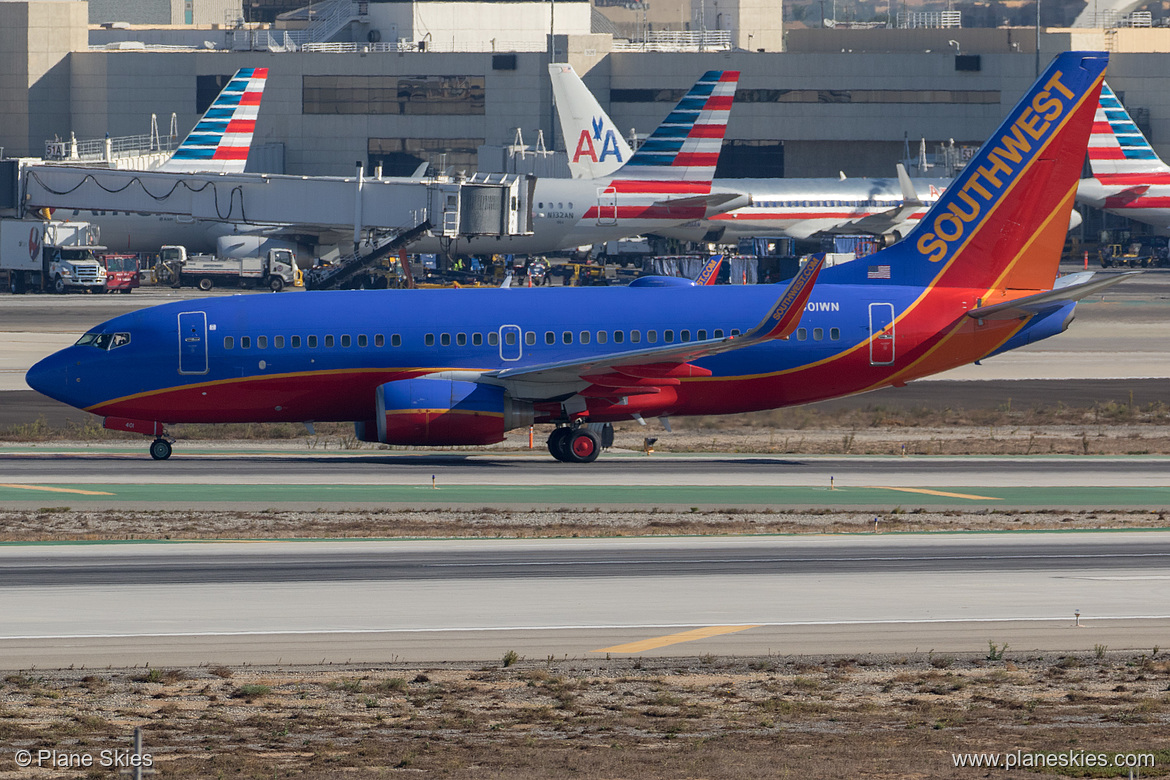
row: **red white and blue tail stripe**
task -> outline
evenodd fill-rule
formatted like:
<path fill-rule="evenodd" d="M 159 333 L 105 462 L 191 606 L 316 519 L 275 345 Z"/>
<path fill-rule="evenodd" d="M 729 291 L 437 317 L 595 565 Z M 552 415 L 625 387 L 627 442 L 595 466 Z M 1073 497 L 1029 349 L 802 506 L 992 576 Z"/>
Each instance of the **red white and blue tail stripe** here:
<path fill-rule="evenodd" d="M 244 170 L 253 136 L 261 99 L 268 72 L 268 68 L 242 68 L 235 74 L 174 154 L 160 169 L 164 171 L 238 173 Z"/>
<path fill-rule="evenodd" d="M 1170 184 L 1170 168 L 1160 159 L 1111 89 L 1105 84 L 1102 89 L 1089 142 L 1088 155 L 1093 176 L 1105 185 Z"/>
<path fill-rule="evenodd" d="M 615 177 L 625 179 L 675 181 L 709 181 L 713 179 L 739 75 L 739 71 L 708 71 L 690 90 L 667 117 L 618 172 Z"/>

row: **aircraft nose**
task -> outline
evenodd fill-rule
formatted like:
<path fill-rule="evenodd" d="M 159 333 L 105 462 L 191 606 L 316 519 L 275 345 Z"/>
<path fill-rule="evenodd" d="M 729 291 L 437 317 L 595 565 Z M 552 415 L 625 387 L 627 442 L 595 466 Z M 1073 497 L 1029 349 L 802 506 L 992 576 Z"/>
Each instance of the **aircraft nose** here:
<path fill-rule="evenodd" d="M 69 363 L 68 350 L 63 350 L 47 357 L 34 364 L 26 373 L 25 380 L 29 387 L 36 391 L 53 399 L 73 405 L 77 405 L 71 397 L 67 367 Z"/>

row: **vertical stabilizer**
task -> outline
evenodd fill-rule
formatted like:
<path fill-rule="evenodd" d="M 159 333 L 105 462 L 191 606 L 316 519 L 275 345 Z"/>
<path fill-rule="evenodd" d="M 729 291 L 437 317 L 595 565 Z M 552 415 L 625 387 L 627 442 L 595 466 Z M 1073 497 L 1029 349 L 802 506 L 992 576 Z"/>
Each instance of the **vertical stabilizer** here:
<path fill-rule="evenodd" d="M 203 172 L 236 173 L 243 172 L 254 133 L 260 103 L 268 72 L 268 68 L 242 68 L 234 75 L 173 155 L 159 170 L 174 172 Z"/>
<path fill-rule="evenodd" d="M 1106 84 L 1102 87 L 1089 145 L 1090 166 L 1093 176 L 1105 185 L 1146 185 L 1170 183 L 1170 168 L 1160 159 L 1111 89 Z"/>
<path fill-rule="evenodd" d="M 572 178 L 601 178 L 611 175 L 632 158 L 633 152 L 612 121 L 569 63 L 552 63 L 548 68 Z"/>

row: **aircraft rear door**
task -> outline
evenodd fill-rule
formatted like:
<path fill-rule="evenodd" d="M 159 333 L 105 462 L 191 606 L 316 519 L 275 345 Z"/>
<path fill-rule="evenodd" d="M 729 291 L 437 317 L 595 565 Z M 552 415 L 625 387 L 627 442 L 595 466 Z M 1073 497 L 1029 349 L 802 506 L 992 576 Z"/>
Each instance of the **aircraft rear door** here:
<path fill-rule="evenodd" d="M 178 315 L 179 350 L 179 374 L 208 374 L 207 322 L 205 312 L 183 312 Z"/>
<path fill-rule="evenodd" d="M 894 308 L 892 303 L 870 303 L 869 308 L 870 342 L 870 361 L 872 365 L 892 365 L 895 360 L 895 331 Z"/>
<path fill-rule="evenodd" d="M 617 225 L 617 195 L 616 188 L 612 186 L 604 188 L 598 189 L 598 208 L 597 225 Z"/>

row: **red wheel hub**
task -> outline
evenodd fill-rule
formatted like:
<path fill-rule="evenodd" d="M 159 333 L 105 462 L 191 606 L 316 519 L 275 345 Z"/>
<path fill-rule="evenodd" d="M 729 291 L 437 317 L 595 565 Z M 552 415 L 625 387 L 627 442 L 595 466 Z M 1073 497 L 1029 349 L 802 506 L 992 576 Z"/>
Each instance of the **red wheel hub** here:
<path fill-rule="evenodd" d="M 591 437 L 586 435 L 574 436 L 571 445 L 571 450 L 576 457 L 583 458 L 590 456 L 594 452 L 595 446 Z"/>

